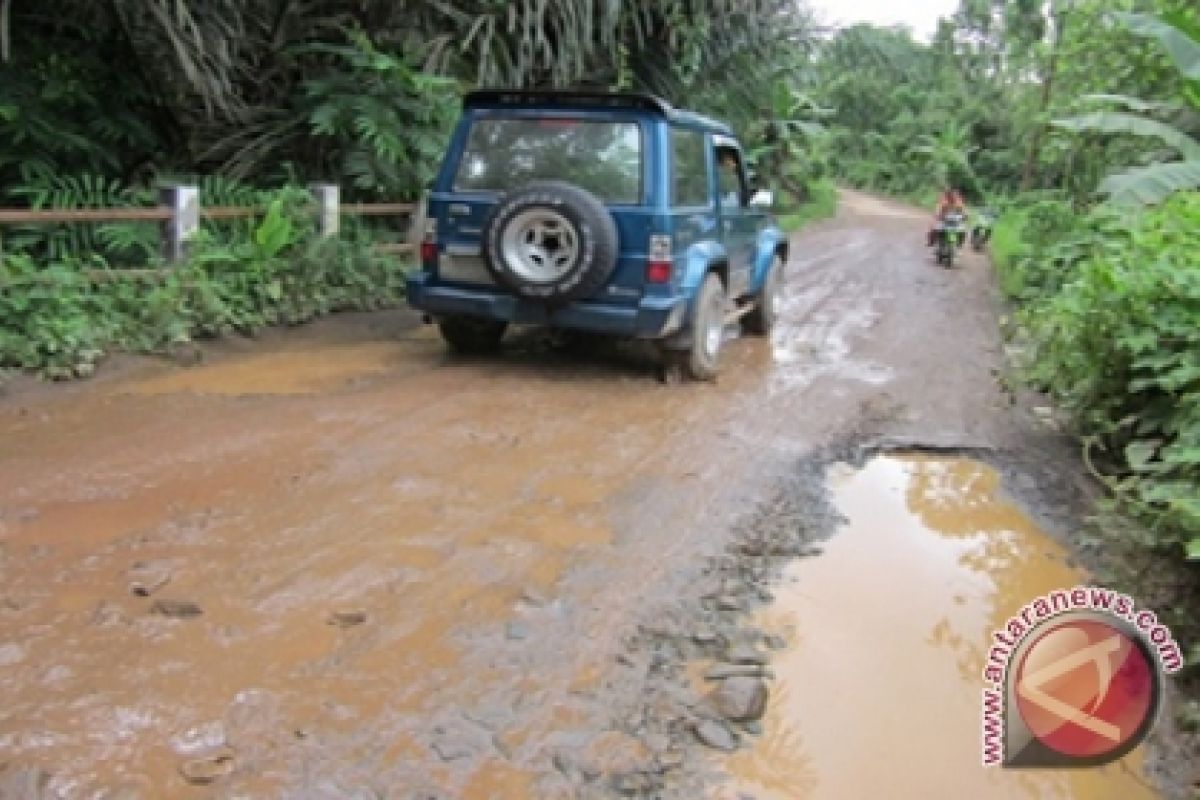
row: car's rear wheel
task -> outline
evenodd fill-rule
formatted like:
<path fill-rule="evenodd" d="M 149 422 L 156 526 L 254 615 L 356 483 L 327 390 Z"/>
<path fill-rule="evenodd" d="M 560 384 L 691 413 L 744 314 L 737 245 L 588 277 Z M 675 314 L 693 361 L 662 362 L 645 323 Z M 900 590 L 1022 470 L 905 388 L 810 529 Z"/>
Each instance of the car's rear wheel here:
<path fill-rule="evenodd" d="M 782 299 L 782 291 L 785 263 L 781 253 L 774 256 L 764 281 L 763 287 L 753 309 L 743 319 L 743 324 L 746 331 L 756 335 L 769 335 L 779 315 Z"/>
<path fill-rule="evenodd" d="M 692 317 L 691 346 L 684 354 L 683 366 L 689 377 L 695 380 L 711 380 L 717 375 L 720 355 L 723 344 L 727 297 L 724 285 L 717 273 L 710 272 L 706 276 L 697 295 L 695 309 Z"/>
<path fill-rule="evenodd" d="M 507 322 L 480 318 L 460 316 L 452 316 L 440 319 L 438 325 L 441 335 L 453 352 L 464 354 L 484 354 L 497 352 L 507 327 Z"/>
<path fill-rule="evenodd" d="M 612 215 L 596 196 L 577 186 L 562 182 L 536 182 L 511 192 L 498 202 L 483 226 L 483 253 L 486 265 L 497 283 L 526 299 L 557 305 L 593 295 L 607 283 L 616 266 L 618 253 L 618 232 Z"/>

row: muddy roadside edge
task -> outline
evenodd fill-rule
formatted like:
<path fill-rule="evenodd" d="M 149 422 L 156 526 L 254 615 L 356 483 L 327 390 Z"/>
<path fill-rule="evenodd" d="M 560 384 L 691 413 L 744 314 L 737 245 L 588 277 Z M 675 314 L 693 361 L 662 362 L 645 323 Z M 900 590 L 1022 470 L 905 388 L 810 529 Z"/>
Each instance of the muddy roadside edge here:
<path fill-rule="evenodd" d="M 798 559 L 820 556 L 823 542 L 837 533 L 842 520 L 827 491 L 827 469 L 837 463 L 861 466 L 877 455 L 923 452 L 976 459 L 993 467 L 1002 475 L 1002 493 L 1067 548 L 1072 565 L 1083 568 L 1098 583 L 1129 591 L 1145 607 L 1164 594 L 1153 569 L 1141 572 L 1142 582 L 1131 585 L 1118 583 L 1114 570 L 1124 557 L 1098 536 L 1089 520 L 1102 492 L 1085 471 L 1070 440 L 1052 431 L 1032 432 L 1020 447 L 896 440 L 885 435 L 886 417 L 860 419 L 849 433 L 798 458 L 790 474 L 763 493 L 767 498 L 730 529 L 721 551 L 678 573 L 670 590 L 655 593 L 663 600 L 647 605 L 636 626 L 625 639 L 619 661 L 621 676 L 606 687 L 604 702 L 613 711 L 607 727 L 628 743 L 617 758 L 598 766 L 567 752 L 554 757 L 555 775 L 545 776 L 541 786 L 547 797 L 699 797 L 719 779 L 711 753 L 751 745 L 761 729 L 757 722 L 736 723 L 719 715 L 691 684 L 688 666 L 710 662 L 771 685 L 770 655 L 787 645 L 753 625 L 754 613 L 773 599 L 772 590 L 787 567 Z M 1181 730 L 1175 712 L 1200 689 L 1194 675 L 1168 679 L 1160 719 L 1147 744 L 1147 775 L 1165 798 L 1196 798 L 1194 766 L 1200 762 L 1200 735 Z M 761 653 L 761 663 L 744 663 L 747 651 Z"/>

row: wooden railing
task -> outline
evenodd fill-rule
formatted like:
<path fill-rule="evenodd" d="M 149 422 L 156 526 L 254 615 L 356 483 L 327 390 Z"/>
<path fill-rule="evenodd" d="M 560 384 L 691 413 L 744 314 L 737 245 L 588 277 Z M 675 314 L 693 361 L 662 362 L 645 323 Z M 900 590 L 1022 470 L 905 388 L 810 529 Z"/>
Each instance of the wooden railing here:
<path fill-rule="evenodd" d="M 222 220 L 252 218 L 266 213 L 263 207 L 201 207 L 199 200 L 199 192 L 196 186 L 179 185 L 165 188 L 160 194 L 160 204 L 153 207 L 97 209 L 0 209 L 0 225 L 20 225 L 123 222 L 155 222 L 161 224 L 163 253 L 168 264 L 178 263 L 186 258 L 188 242 L 199 228 L 200 220 Z M 375 245 L 378 251 L 393 254 L 404 254 L 413 251 L 413 243 L 421 232 L 412 230 L 419 220 L 417 203 L 359 203 L 341 204 L 339 187 L 329 184 L 315 184 L 309 188 L 314 198 L 312 207 L 318 235 L 324 237 L 337 235 L 340 216 L 394 216 L 411 218 L 407 241 Z"/>

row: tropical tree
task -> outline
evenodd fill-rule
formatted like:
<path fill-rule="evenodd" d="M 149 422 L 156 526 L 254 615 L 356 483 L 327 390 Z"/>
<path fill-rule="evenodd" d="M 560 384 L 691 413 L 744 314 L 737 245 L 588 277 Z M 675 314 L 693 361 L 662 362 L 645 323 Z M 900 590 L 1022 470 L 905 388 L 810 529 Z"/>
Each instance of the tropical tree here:
<path fill-rule="evenodd" d="M 1126 135 L 1158 139 L 1168 151 L 1151 153 L 1151 163 L 1126 169 L 1105 179 L 1099 188 L 1117 205 L 1150 205 L 1159 203 L 1175 192 L 1200 187 L 1200 141 L 1195 134 L 1200 128 L 1200 25 L 1182 11 L 1159 17 L 1141 14 L 1120 14 L 1114 15 L 1133 33 L 1158 40 L 1179 73 L 1182 103 L 1158 103 L 1121 95 L 1091 95 L 1087 99 L 1108 104 L 1111 108 L 1056 121 L 1055 126 L 1068 131 Z"/>
<path fill-rule="evenodd" d="M 113 0 L 101 3 L 61 0 L 15 3 L 1 0 L 0 67 L 0 191 L 83 170 L 144 185 L 165 174 L 221 172 L 260 182 L 340 178 L 348 172 L 359 192 L 400 196 L 419 185 L 445 134 L 447 113 L 463 90 L 478 86 L 526 87 L 586 85 L 651 91 L 748 126 L 767 110 L 780 63 L 802 57 L 815 37 L 815 27 L 801 5 L 788 0 L 443 0 Z"/>
<path fill-rule="evenodd" d="M 943 186 L 952 181 L 976 183 L 970 160 L 976 148 L 970 142 L 970 132 L 963 124 L 952 121 L 941 127 L 937 133 L 923 134 L 915 145 L 911 149 L 911 153 L 919 157 L 928 175 L 939 185 Z"/>

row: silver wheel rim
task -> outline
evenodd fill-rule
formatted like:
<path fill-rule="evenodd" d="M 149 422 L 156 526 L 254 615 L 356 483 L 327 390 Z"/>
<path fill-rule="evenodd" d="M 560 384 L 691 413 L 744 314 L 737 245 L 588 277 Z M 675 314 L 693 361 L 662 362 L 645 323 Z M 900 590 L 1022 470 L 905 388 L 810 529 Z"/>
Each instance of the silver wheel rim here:
<path fill-rule="evenodd" d="M 723 305 L 720 293 L 715 293 L 709 305 L 705 331 L 705 354 L 710 359 L 715 359 L 720 349 L 724 328 Z"/>
<path fill-rule="evenodd" d="M 567 274 L 576 263 L 580 249 L 578 237 L 573 225 L 560 213 L 547 208 L 534 208 L 521 212 L 510 220 L 501 238 L 501 251 L 505 264 L 519 277 L 532 283 L 553 283 Z"/>

